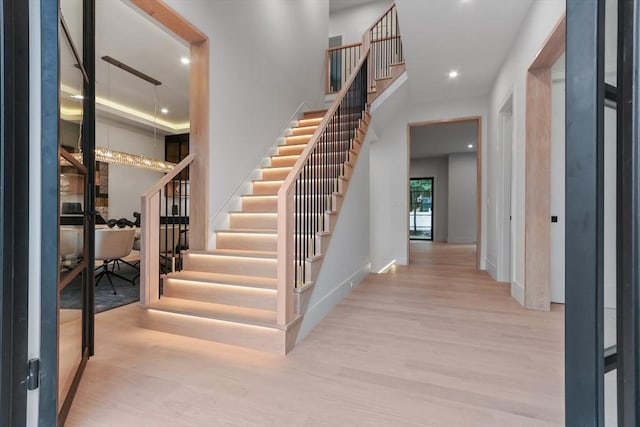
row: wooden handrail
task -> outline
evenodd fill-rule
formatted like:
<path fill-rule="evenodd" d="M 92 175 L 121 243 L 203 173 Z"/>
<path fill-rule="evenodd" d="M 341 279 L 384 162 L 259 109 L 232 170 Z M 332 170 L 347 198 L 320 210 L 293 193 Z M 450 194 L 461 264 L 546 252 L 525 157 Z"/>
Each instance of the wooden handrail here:
<path fill-rule="evenodd" d="M 395 1 L 394 3 L 387 8 L 374 22 L 365 32 L 363 36 L 363 46 L 367 49 L 370 45 L 370 41 L 371 43 L 370 36 L 371 32 L 382 20 L 392 9 L 396 7 Z"/>
<path fill-rule="evenodd" d="M 159 275 L 160 254 L 159 256 L 160 240 L 158 231 L 160 226 L 160 206 L 159 206 L 161 194 L 165 187 L 169 183 L 194 161 L 195 157 L 195 153 L 190 153 L 170 171 L 141 196 L 141 211 L 140 274 L 140 303 L 143 305 L 149 305 L 158 300 L 160 296 L 159 291 L 160 286 Z"/>
<path fill-rule="evenodd" d="M 362 54 L 360 59 L 316 130 L 281 186 L 277 194 L 277 234 L 278 238 L 277 247 L 277 324 L 284 326 L 290 323 L 294 318 L 294 281 L 293 238 L 294 234 L 293 225 L 290 220 L 294 214 L 294 196 L 295 184 L 304 166 L 316 148 L 330 121 L 342 103 L 369 55 L 369 49 L 366 49 Z"/>
<path fill-rule="evenodd" d="M 196 154 L 192 153 L 188 155 L 161 179 L 142 195 L 142 199 L 147 198 L 160 191 L 174 178 L 195 159 L 195 155 Z"/>
<path fill-rule="evenodd" d="M 316 146 L 331 119 L 346 95 L 351 85 L 355 79 L 365 60 L 368 58 L 369 50 L 366 50 L 354 68 L 350 77 L 345 83 L 321 122 L 297 160 L 289 174 L 280 188 L 278 192 L 278 196 L 284 192 L 289 193 L 293 190 L 293 186 L 299 173 Z"/>
<path fill-rule="evenodd" d="M 395 1 L 394 3 L 389 6 L 374 22 L 367 30 L 369 32 L 373 30 L 382 20 L 390 11 L 396 7 Z"/>
<path fill-rule="evenodd" d="M 391 40 L 400 39 L 401 37 L 401 35 L 394 35 L 390 36 L 387 36 L 380 38 L 375 39 L 370 41 L 370 43 L 378 43 L 387 41 Z"/>
<path fill-rule="evenodd" d="M 337 46 L 338 47 L 327 48 L 327 52 L 346 49 L 362 45 L 362 42 L 356 42 L 358 43 L 353 43 L 345 45 Z"/>

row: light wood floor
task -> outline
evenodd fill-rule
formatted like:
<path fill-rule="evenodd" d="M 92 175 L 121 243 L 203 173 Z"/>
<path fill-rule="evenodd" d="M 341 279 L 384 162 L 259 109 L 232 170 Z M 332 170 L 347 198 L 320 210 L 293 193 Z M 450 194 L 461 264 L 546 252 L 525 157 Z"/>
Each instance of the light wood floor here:
<path fill-rule="evenodd" d="M 563 312 L 556 307 L 549 313 L 526 311 L 510 298 L 508 286 L 492 281 L 486 273 L 474 271 L 475 247 L 420 243 L 413 244 L 411 267 L 394 267 L 388 274 L 370 276 L 286 357 L 278 356 L 130 327 L 134 305 L 97 315 L 96 355 L 89 363 L 68 419 L 67 426 L 494 426 L 542 426 L 563 424 Z"/>

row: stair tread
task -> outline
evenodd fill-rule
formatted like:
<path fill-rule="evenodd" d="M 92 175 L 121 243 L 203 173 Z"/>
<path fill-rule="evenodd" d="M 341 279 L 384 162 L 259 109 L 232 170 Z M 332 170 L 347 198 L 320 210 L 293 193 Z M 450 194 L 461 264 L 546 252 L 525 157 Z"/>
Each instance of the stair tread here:
<path fill-rule="evenodd" d="M 235 228 L 233 229 L 226 229 L 216 230 L 216 233 L 242 234 L 256 234 L 260 235 L 261 234 L 272 235 L 277 234 L 277 230 L 263 229 L 247 229 Z"/>
<path fill-rule="evenodd" d="M 228 213 L 235 215 L 239 214 L 242 215 L 251 215 L 255 214 L 264 215 L 270 215 L 277 216 L 277 212 L 275 211 L 259 211 L 251 212 L 237 211 L 233 211 Z M 338 212 L 334 211 L 325 211 L 324 213 L 332 215 L 334 215 Z"/>
<path fill-rule="evenodd" d="M 277 216 L 277 212 L 275 211 L 232 211 L 228 213 L 231 215 L 249 215 L 247 216 L 256 215 L 270 215 Z"/>
<path fill-rule="evenodd" d="M 248 324 L 265 327 L 279 329 L 285 329 L 277 325 L 277 316 L 275 311 L 264 310 L 218 304 L 178 298 L 166 297 L 163 296 L 160 300 L 147 306 L 148 308 L 205 318 L 213 319 L 236 323 Z"/>
<path fill-rule="evenodd" d="M 316 125 L 307 125 L 303 126 L 296 126 L 291 128 L 293 131 L 293 129 L 300 130 L 307 132 L 311 132 L 308 134 L 311 134 L 320 126 Z M 305 134 L 298 134 L 301 135 L 307 135 Z M 289 135 L 292 136 L 294 135 Z"/>
<path fill-rule="evenodd" d="M 187 251 L 187 254 L 198 255 L 224 256 L 237 257 L 253 258 L 270 259 L 277 259 L 277 253 L 269 251 L 256 251 L 246 250 L 224 249 L 216 249 L 209 251 L 195 251 L 191 250 Z"/>
<path fill-rule="evenodd" d="M 225 284 L 239 286 L 272 289 L 277 286 L 277 280 L 272 278 L 252 276 L 248 276 L 228 274 L 191 271 L 183 270 L 183 271 L 171 273 L 166 276 L 167 279 L 185 280 L 208 283 Z"/>
<path fill-rule="evenodd" d="M 251 194 L 245 194 L 240 197 L 247 198 L 277 198 L 277 195 L 273 194 L 274 195 L 263 195 L 257 194 L 259 195 Z"/>

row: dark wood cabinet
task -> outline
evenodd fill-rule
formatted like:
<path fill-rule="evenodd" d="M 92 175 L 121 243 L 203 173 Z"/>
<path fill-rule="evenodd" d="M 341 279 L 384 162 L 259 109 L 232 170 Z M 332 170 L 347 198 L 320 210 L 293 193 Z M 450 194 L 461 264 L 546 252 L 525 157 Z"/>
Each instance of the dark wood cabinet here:
<path fill-rule="evenodd" d="M 171 162 L 177 164 L 189 154 L 189 133 L 184 134 L 174 135 L 167 135 L 165 138 L 165 161 Z M 182 180 L 189 180 L 188 169 L 180 173 L 179 177 Z"/>

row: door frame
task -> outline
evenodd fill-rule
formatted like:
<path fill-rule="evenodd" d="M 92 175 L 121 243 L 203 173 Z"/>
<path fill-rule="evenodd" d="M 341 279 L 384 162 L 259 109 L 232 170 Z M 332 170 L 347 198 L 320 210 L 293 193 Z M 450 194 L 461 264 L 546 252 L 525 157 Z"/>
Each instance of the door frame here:
<path fill-rule="evenodd" d="M 432 177 L 411 177 L 409 181 L 418 180 L 431 180 L 431 208 L 432 206 L 431 213 L 431 239 L 411 239 L 409 240 L 425 241 L 429 241 L 434 242 L 435 216 L 435 177 L 431 176 Z M 411 195 L 409 195 L 410 199 L 410 207 L 411 205 Z M 409 190 L 411 193 L 411 188 L 409 185 Z"/>
<path fill-rule="evenodd" d="M 551 307 L 550 272 L 551 218 L 550 201 L 551 179 L 551 113 L 552 79 L 551 68 L 565 50 L 566 42 L 566 15 L 562 15 L 528 69 L 526 79 L 525 177 L 525 221 L 524 284 L 524 306 L 529 309 L 549 311 Z"/>
<path fill-rule="evenodd" d="M 499 230 L 500 235 L 499 252 L 497 261 L 496 272 L 497 280 L 503 282 L 510 282 L 512 289 L 512 296 L 514 293 L 514 271 L 513 252 L 514 244 L 513 239 L 514 235 L 513 224 L 513 144 L 515 140 L 515 130 L 513 113 L 514 97 L 512 89 L 505 99 L 499 111 L 500 128 L 499 131 L 499 145 L 501 156 L 499 160 L 501 165 L 499 172 L 501 175 L 499 182 L 503 183 L 502 187 L 499 191 L 500 199 L 496 230 Z M 510 111 L 511 131 L 507 142 L 507 134 L 505 133 L 506 111 Z"/>
<path fill-rule="evenodd" d="M 208 245 L 209 211 L 209 103 L 209 40 L 207 36 L 178 13 L 161 0 L 130 0 L 131 3 L 152 19 L 189 45 L 190 49 L 190 88 L 189 93 L 190 111 L 189 115 L 190 125 L 190 153 L 195 153 L 195 158 L 190 167 L 189 177 L 192 194 L 199 194 L 201 197 L 191 197 L 189 201 L 190 222 L 189 229 L 189 245 L 192 250 L 206 250 Z M 141 271 L 141 293 L 143 286 L 142 282 L 146 272 Z M 145 270 L 143 261 L 140 270 Z"/>
<path fill-rule="evenodd" d="M 2 188 L 0 207 L 0 258 L 2 262 L 2 271 L 0 275 L 0 425 L 27 425 L 27 389 L 26 382 L 27 372 L 29 320 L 29 249 L 29 146 L 29 117 L 30 99 L 23 94 L 29 93 L 29 39 L 23 35 L 29 34 L 29 2 L 22 0 L 1 0 L 0 5 L 0 26 L 2 30 L 2 56 L 0 89 L 2 122 L 0 149 L 0 181 Z"/>
<path fill-rule="evenodd" d="M 482 192 L 482 148 L 483 144 L 482 137 L 482 116 L 470 116 L 457 118 L 416 122 L 411 122 L 407 124 L 407 178 L 405 182 L 408 188 L 411 175 L 410 171 L 411 151 L 411 128 L 416 127 L 441 124 L 448 124 L 464 122 L 477 122 L 477 132 L 476 139 L 477 143 L 476 176 L 476 208 L 477 212 L 476 217 L 476 269 L 481 269 L 482 227 L 482 212 L 481 208 Z M 405 228 L 407 246 L 406 249 L 407 259 L 409 259 L 410 246 L 409 229 L 408 224 Z M 409 191 L 406 191 L 405 212 L 408 212 L 410 207 Z"/>

